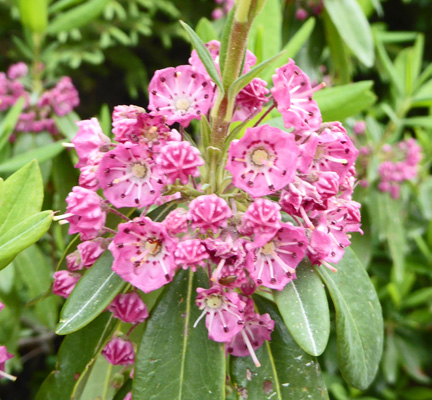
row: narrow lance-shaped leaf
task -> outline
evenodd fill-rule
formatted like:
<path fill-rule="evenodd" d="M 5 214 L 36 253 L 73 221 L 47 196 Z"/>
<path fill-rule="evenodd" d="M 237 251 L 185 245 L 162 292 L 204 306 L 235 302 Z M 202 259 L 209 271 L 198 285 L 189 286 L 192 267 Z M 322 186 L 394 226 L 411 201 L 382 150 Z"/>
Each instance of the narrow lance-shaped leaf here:
<path fill-rule="evenodd" d="M 372 67 L 374 62 L 374 44 L 371 29 L 369 23 L 360 6 L 356 0 L 324 0 L 325 9 L 345 43 L 362 63 L 368 67 Z"/>
<path fill-rule="evenodd" d="M 232 9 L 229 13 L 226 19 L 225 25 L 222 34 L 220 42 L 219 61 L 219 63 L 221 74 L 223 74 L 224 70 L 229 40 L 231 29 L 233 23 L 235 8 L 235 4 Z"/>
<path fill-rule="evenodd" d="M 196 294 L 196 288 L 205 286 L 207 281 L 205 273 L 200 269 L 196 272 L 181 270 L 170 284 L 166 287 L 157 304 L 154 308 L 149 319 L 136 356 L 135 372 L 133 383 L 133 398 L 155 400 L 175 399 L 180 400 L 200 400 L 209 398 L 223 399 L 225 390 L 225 362 L 223 345 L 208 339 L 208 334 L 203 320 L 194 328 L 193 326 L 201 312 L 195 304 Z"/>
<path fill-rule="evenodd" d="M 21 97 L 12 107 L 8 112 L 5 117 L 0 124 L 0 151 L 4 147 L 13 131 L 15 127 L 22 110 L 25 102 L 25 98 Z"/>
<path fill-rule="evenodd" d="M 323 267 L 316 268 L 328 288 L 336 310 L 336 321 L 337 343 L 339 364 L 342 375 L 349 385 L 362 390 L 366 389 L 372 382 L 377 372 L 383 349 L 383 321 L 381 307 L 377 294 L 364 268 L 351 249 L 347 247 L 344 257 L 338 264 L 338 270 L 336 274 Z"/>
<path fill-rule="evenodd" d="M 296 344 L 284 324 L 275 304 L 257 295 L 254 300 L 260 314 L 268 313 L 275 322 L 275 328 L 272 334 L 270 342 L 266 342 L 255 352 L 262 366 L 257 368 L 250 357 L 232 357 L 231 373 L 233 381 L 240 390 L 243 388 L 247 390 L 248 399 L 259 400 L 263 399 L 282 400 L 312 400 L 328 399 L 328 394 L 317 358 L 306 353 Z"/>
<path fill-rule="evenodd" d="M 286 326 L 297 343 L 303 350 L 312 355 L 317 356 L 322 354 L 326 347 L 330 332 L 330 321 L 329 308 L 326 294 L 321 280 L 314 270 L 310 263 L 304 261 L 296 270 L 297 279 L 293 280 L 285 287 L 283 291 L 273 291 L 274 297 Z"/>
<path fill-rule="evenodd" d="M 110 251 L 105 251 L 92 267 L 89 269 L 79 281 L 64 305 L 60 316 L 60 320 L 56 330 L 56 334 L 70 334 L 85 326 L 93 320 L 104 311 L 125 284 L 125 282 L 111 269 L 113 258 Z"/>
<path fill-rule="evenodd" d="M 223 94 L 224 90 L 220 78 L 212 57 L 209 51 L 205 45 L 199 37 L 194 31 L 191 27 L 182 21 L 180 21 L 181 24 L 186 31 L 188 35 L 191 40 L 192 44 L 195 49 L 207 72 L 212 79 L 218 87 Z"/>
<path fill-rule="evenodd" d="M 28 28 L 35 33 L 43 33 L 46 29 L 48 22 L 47 10 L 48 6 L 48 0 L 18 0 L 19 7 L 22 24 Z"/>

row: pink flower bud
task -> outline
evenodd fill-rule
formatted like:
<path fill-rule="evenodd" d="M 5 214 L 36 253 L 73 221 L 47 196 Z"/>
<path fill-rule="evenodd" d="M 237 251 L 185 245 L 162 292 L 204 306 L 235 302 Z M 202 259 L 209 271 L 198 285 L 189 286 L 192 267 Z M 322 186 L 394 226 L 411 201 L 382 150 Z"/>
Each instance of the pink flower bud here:
<path fill-rule="evenodd" d="M 67 299 L 78 281 L 80 279 L 81 275 L 77 273 L 72 273 L 63 269 L 62 271 L 58 271 L 54 273 L 53 293 L 57 295 L 61 296 Z"/>
<path fill-rule="evenodd" d="M 102 355 L 106 358 L 109 363 L 113 365 L 133 365 L 135 360 L 135 354 L 133 346 L 131 342 L 127 340 L 120 338 L 114 338 L 110 340 L 102 351 Z"/>
<path fill-rule="evenodd" d="M 144 321 L 148 316 L 148 311 L 146 306 L 139 295 L 135 292 L 134 292 L 117 295 L 108 308 L 108 310 L 112 312 L 114 317 L 121 320 L 126 323 L 138 324 Z"/>

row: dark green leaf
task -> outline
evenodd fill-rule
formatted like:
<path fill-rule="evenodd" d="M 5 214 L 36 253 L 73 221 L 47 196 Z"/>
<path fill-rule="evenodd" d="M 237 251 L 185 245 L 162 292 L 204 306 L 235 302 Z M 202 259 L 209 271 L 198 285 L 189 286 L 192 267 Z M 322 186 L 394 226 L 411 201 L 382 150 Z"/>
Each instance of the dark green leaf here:
<path fill-rule="evenodd" d="M 113 260 L 112 253 L 106 250 L 96 262 L 84 275 L 79 281 L 64 305 L 61 312 L 59 324 L 57 326 L 56 333 L 63 335 L 72 333 L 85 326 L 101 314 L 119 292 L 125 283 L 111 268 Z"/>
<path fill-rule="evenodd" d="M 53 215 L 53 211 L 43 211 L 27 218 L 23 221 L 7 231 L 6 233 L 0 235 L 0 269 L 6 267 L 18 253 L 35 243 L 47 232 L 51 224 Z"/>
<path fill-rule="evenodd" d="M 289 333 L 274 303 L 260 297 L 256 295 L 255 302 L 261 314 L 268 313 L 275 322 L 275 328 L 272 334 L 271 342 L 266 342 L 255 352 L 262 366 L 257 368 L 252 361 L 251 357 L 233 357 L 231 371 L 233 380 L 237 387 L 247 389 L 248 399 L 255 400 L 267 399 L 284 400 L 328 399 L 327 390 L 316 358 L 307 354 L 298 346 Z"/>
<path fill-rule="evenodd" d="M 364 81 L 342 86 L 326 88 L 314 94 L 314 98 L 317 102 L 322 113 L 323 121 L 328 122 L 338 120 L 342 121 L 348 117 L 356 114 L 363 110 L 367 109 L 376 102 L 376 97 L 371 90 L 374 81 Z"/>
<path fill-rule="evenodd" d="M 225 361 L 223 345 L 208 339 L 208 334 L 203 320 L 196 328 L 192 327 L 201 312 L 195 305 L 196 287 L 205 287 L 208 280 L 204 272 L 200 269 L 194 274 L 190 271 L 181 270 L 170 284 L 166 287 L 157 304 L 153 309 L 149 319 L 136 356 L 135 373 L 133 383 L 133 397 L 138 399 L 159 400 L 175 399 L 200 400 L 208 398 L 223 399 L 225 388 Z"/>
<path fill-rule="evenodd" d="M 71 399 L 74 388 L 78 378 L 82 377 L 84 373 L 88 372 L 95 360 L 96 355 L 99 353 L 106 341 L 111 336 L 118 321 L 113 318 L 111 313 L 104 313 L 83 329 L 70 335 L 65 338 L 59 350 L 57 358 L 56 369 L 45 379 L 36 396 L 36 400 L 50 400 Z"/>
<path fill-rule="evenodd" d="M 338 272 L 334 273 L 322 266 L 317 269 L 329 291 L 336 309 L 336 325 L 339 363 L 342 374 L 348 384 L 361 390 L 367 389 L 375 377 L 382 354 L 383 342 L 383 323 L 381 307 L 375 290 L 364 268 L 351 249 L 347 248 L 344 256 L 337 266 Z"/>
<path fill-rule="evenodd" d="M 13 172 L 20 168 L 29 162 L 35 159 L 41 163 L 48 160 L 52 159 L 64 150 L 64 148 L 61 141 L 44 146 L 34 149 L 22 154 L 20 154 L 11 158 L 7 161 L 1 164 L 0 165 L 0 173 L 8 173 Z"/>
<path fill-rule="evenodd" d="M 0 151 L 4 147 L 13 131 L 23 108 L 25 101 L 24 97 L 21 97 L 12 107 L 7 113 L 3 120 L 1 121 L 0 126 Z"/>
<path fill-rule="evenodd" d="M 330 17 L 336 28 L 346 44 L 361 62 L 368 67 L 372 67 L 374 62 L 374 44 L 371 30 L 368 21 L 361 8 L 356 0 L 325 0 L 324 3 L 326 11 Z"/>
<path fill-rule="evenodd" d="M 33 215 L 41 210 L 43 198 L 43 191 L 42 178 L 37 161 L 33 161 L 12 175 L 3 183 L 2 196 L 0 199 L 0 236 L 8 230 L 15 226 L 24 219 Z"/>
<path fill-rule="evenodd" d="M 315 356 L 321 355 L 325 349 L 327 344 L 330 332 L 330 321 L 329 308 L 325 291 L 321 280 L 310 263 L 304 260 L 296 270 L 297 279 L 293 280 L 285 287 L 283 291 L 273 291 L 274 297 L 284 321 L 291 334 L 299 346 L 308 353 Z"/>
<path fill-rule="evenodd" d="M 67 31 L 85 26 L 100 15 L 107 4 L 108 4 L 109 0 L 90 0 L 56 16 L 50 23 L 47 30 L 48 34 L 56 34 L 60 32 Z"/>
<path fill-rule="evenodd" d="M 208 74 L 218 87 L 223 94 L 223 87 L 219 75 L 212 57 L 209 51 L 205 45 L 199 37 L 193 30 L 191 27 L 182 21 L 180 21 L 181 24 L 186 31 L 196 51 Z"/>

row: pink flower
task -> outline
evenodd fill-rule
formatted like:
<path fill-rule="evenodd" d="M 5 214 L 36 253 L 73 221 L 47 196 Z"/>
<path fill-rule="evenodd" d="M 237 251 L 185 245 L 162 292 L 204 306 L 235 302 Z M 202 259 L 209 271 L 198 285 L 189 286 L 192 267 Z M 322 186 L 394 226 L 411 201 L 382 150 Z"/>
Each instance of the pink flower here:
<path fill-rule="evenodd" d="M 73 273 L 65 270 L 61 270 L 54 273 L 53 293 L 62 297 L 68 298 L 76 284 L 82 276 L 77 273 Z"/>
<path fill-rule="evenodd" d="M 180 123 L 184 127 L 188 126 L 192 119 L 201 119 L 201 115 L 208 112 L 212 103 L 212 88 L 209 81 L 200 73 L 193 70 L 191 66 L 186 66 L 171 67 L 156 71 L 149 85 L 149 108 L 156 115 L 162 115 L 167 118 L 166 123 L 170 125 L 176 122 Z"/>
<path fill-rule="evenodd" d="M 219 229 L 227 226 L 227 220 L 232 217 L 232 212 L 225 200 L 212 193 L 211 195 L 206 195 L 200 196 L 192 201 L 189 205 L 189 218 L 192 222 L 191 225 L 192 229 L 200 228 L 201 233 L 206 233 L 206 231 L 210 229 L 215 235 Z"/>
<path fill-rule="evenodd" d="M 79 96 L 77 91 L 74 86 L 70 77 L 62 77 L 55 87 L 50 91 L 51 97 L 51 101 L 52 107 L 55 113 L 59 116 L 63 116 L 70 113 L 73 109 L 79 105 Z"/>
<path fill-rule="evenodd" d="M 26 64 L 22 62 L 18 62 L 18 63 L 10 65 L 10 66 L 7 72 L 8 78 L 13 80 L 21 78 L 27 75 L 28 73 L 28 68 Z"/>
<path fill-rule="evenodd" d="M 90 190 L 75 186 L 66 199 L 67 205 L 68 203 L 66 218 L 70 223 L 69 234 L 80 233 L 81 240 L 87 240 L 92 239 L 98 236 L 104 226 L 106 219 L 106 212 L 102 211 L 103 199 L 94 192 Z"/>
<path fill-rule="evenodd" d="M 94 164 L 96 160 L 100 160 L 103 154 L 100 154 L 109 151 L 111 140 L 103 133 L 99 123 L 95 117 L 89 120 L 82 120 L 75 123 L 80 127 L 76 135 L 72 141 L 79 157 L 79 161 L 75 167 L 80 168 L 88 165 Z"/>
<path fill-rule="evenodd" d="M 366 129 L 366 125 L 365 121 L 357 121 L 354 126 L 353 129 L 353 130 L 356 135 L 360 135 L 364 134 Z"/>
<path fill-rule="evenodd" d="M 4 304 L 0 302 L 0 311 L 6 306 Z"/>
<path fill-rule="evenodd" d="M 102 355 L 106 358 L 109 363 L 113 365 L 133 365 L 135 361 L 135 352 L 132 343 L 128 340 L 120 338 L 112 338 L 107 344 L 102 351 Z"/>
<path fill-rule="evenodd" d="M 308 15 L 307 11 L 304 8 L 300 8 L 296 10 L 295 16 L 297 20 L 301 21 L 305 20 L 308 16 Z"/>
<path fill-rule="evenodd" d="M 187 232 L 188 228 L 188 213 L 185 209 L 181 208 L 177 208 L 169 213 L 166 217 L 163 223 L 167 230 L 171 235 L 175 235 L 179 233 L 183 233 Z"/>
<path fill-rule="evenodd" d="M 230 146 L 228 160 L 226 168 L 233 176 L 233 184 L 248 193 L 254 197 L 264 196 L 275 192 L 294 180 L 297 163 L 297 159 L 300 153 L 293 136 L 276 128 L 265 125 L 246 129 L 245 135 L 239 140 L 233 141 Z"/>
<path fill-rule="evenodd" d="M 169 236 L 163 224 L 151 221 L 148 217 L 142 217 L 126 223 L 118 225 L 119 230 L 109 248 L 113 254 L 114 258 L 112 269 L 123 279 L 144 292 L 148 293 L 161 287 L 172 280 L 176 267 L 174 260 L 174 253 L 176 245 L 176 241 Z"/>
<path fill-rule="evenodd" d="M 165 185 L 165 178 L 159 171 L 153 160 L 149 151 L 143 145 L 127 143 L 128 144 L 120 144 L 113 150 L 105 154 L 100 163 L 97 173 L 97 177 L 107 199 L 116 207 L 136 207 L 141 208 L 153 204 L 160 195 L 161 190 Z"/>
<path fill-rule="evenodd" d="M 287 283 L 296 278 L 295 269 L 300 262 L 304 257 L 308 241 L 303 227 L 295 227 L 289 223 L 285 223 L 275 236 L 269 241 L 259 241 L 251 245 L 246 258 L 246 266 L 252 279 L 256 281 L 258 285 L 263 285 L 272 289 L 281 290 L 285 287 Z"/>
<path fill-rule="evenodd" d="M 84 267 L 81 262 L 81 258 L 80 254 L 78 250 L 76 250 L 66 256 L 67 268 L 70 272 L 72 272 L 80 270 Z"/>
<path fill-rule="evenodd" d="M 234 121 L 244 121 L 254 113 L 257 112 L 261 112 L 262 106 L 268 102 L 268 98 L 266 96 L 270 91 L 264 86 L 267 86 L 267 82 L 259 78 L 254 78 L 249 84 L 240 91 L 236 98 L 235 112 L 232 119 Z"/>
<path fill-rule="evenodd" d="M 282 67 L 277 69 L 276 73 L 273 77 L 274 87 L 270 90 L 277 104 L 277 109 L 282 115 L 286 127 L 289 128 L 293 127 L 298 130 L 305 129 L 310 129 L 314 130 L 318 129 L 322 121 L 320 111 L 317 104 L 312 98 L 312 94 L 321 88 L 320 85 L 312 89 L 310 81 L 306 74 L 298 67 L 291 58 L 288 63 Z"/>
<path fill-rule="evenodd" d="M 189 180 L 189 176 L 197 177 L 200 175 L 198 167 L 204 165 L 204 161 L 201 157 L 199 150 L 185 141 L 180 142 L 171 142 L 162 147 L 159 155 L 156 159 L 156 163 L 160 168 L 161 173 L 166 174 L 168 184 L 174 184 L 177 178 L 185 186 Z"/>
<path fill-rule="evenodd" d="M 123 400 L 132 400 L 132 392 L 129 392 Z"/>
<path fill-rule="evenodd" d="M 198 295 L 196 301 L 197 305 L 203 312 L 194 324 L 194 328 L 205 315 L 206 317 L 206 326 L 208 330 L 210 339 L 219 342 L 229 342 L 236 334 L 242 330 L 244 322 L 243 315 L 243 311 L 245 304 L 236 292 L 231 292 L 225 293 L 220 286 L 216 285 L 209 289 L 197 288 Z"/>
<path fill-rule="evenodd" d="M 208 259 L 209 256 L 204 245 L 197 239 L 191 239 L 182 241 L 178 244 L 174 254 L 175 256 L 175 261 L 177 265 L 181 265 L 183 269 L 187 269 L 189 267 L 195 272 L 197 265 L 204 267 L 205 263 L 204 261 Z"/>
<path fill-rule="evenodd" d="M 138 324 L 144 322 L 148 317 L 148 310 L 145 304 L 142 300 L 140 296 L 135 292 L 128 293 L 122 294 L 117 295 L 108 308 L 109 311 L 112 312 L 114 317 L 126 323 Z"/>
<path fill-rule="evenodd" d="M 10 359 L 14 357 L 15 356 L 7 352 L 7 348 L 4 346 L 0 346 L 0 376 L 1 378 L 3 374 L 1 373 L 5 371 L 5 362 Z"/>
<path fill-rule="evenodd" d="M 257 199 L 249 206 L 242 218 L 241 232 L 246 235 L 250 235 L 255 234 L 256 238 L 261 238 L 264 236 L 274 237 L 275 233 L 281 228 L 281 221 L 280 206 L 276 203 L 270 200 L 264 199 Z"/>

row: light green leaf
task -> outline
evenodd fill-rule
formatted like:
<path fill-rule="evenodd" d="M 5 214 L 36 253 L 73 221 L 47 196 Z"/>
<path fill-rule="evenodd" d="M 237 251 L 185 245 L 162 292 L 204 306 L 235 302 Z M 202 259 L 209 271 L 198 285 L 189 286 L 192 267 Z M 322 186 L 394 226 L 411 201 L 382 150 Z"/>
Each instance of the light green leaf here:
<path fill-rule="evenodd" d="M 83 329 L 79 331 L 67 336 L 62 343 L 57 356 L 56 368 L 45 380 L 39 389 L 35 400 L 50 400 L 71 399 L 73 390 L 78 379 L 86 379 L 93 365 L 97 355 L 101 350 L 107 339 L 112 336 L 115 327 L 119 322 L 113 318 L 111 313 L 104 313 Z"/>
<path fill-rule="evenodd" d="M 13 131 L 15 127 L 24 105 L 25 101 L 24 97 L 21 97 L 10 109 L 0 123 L 0 151 L 4 147 Z"/>
<path fill-rule="evenodd" d="M 384 353 L 383 358 L 382 369 L 387 382 L 391 384 L 395 383 L 397 378 L 398 362 L 398 353 L 395 342 L 394 332 L 386 334 L 386 341 Z"/>
<path fill-rule="evenodd" d="M 186 31 L 197 53 L 207 72 L 211 78 L 216 84 L 221 92 L 223 93 L 223 87 L 217 70 L 212 57 L 209 51 L 205 45 L 199 37 L 194 31 L 191 27 L 182 21 L 180 21 L 181 24 Z"/>
<path fill-rule="evenodd" d="M 323 121 L 328 122 L 337 120 L 342 121 L 348 117 L 356 114 L 370 107 L 376 101 L 376 97 L 372 91 L 373 81 L 364 81 L 336 87 L 326 88 L 314 94 L 314 98 L 317 102 L 322 113 Z"/>
<path fill-rule="evenodd" d="M 405 126 L 413 127 L 420 126 L 424 128 L 427 128 L 432 129 L 432 119 L 430 116 L 424 117 L 413 117 L 402 120 Z"/>
<path fill-rule="evenodd" d="M 9 177 L 3 184 L 2 195 L 0 199 L 0 236 L 23 220 L 33 215 L 41 210 L 43 199 L 43 187 L 41 174 L 38 165 L 36 161 L 32 161 Z"/>
<path fill-rule="evenodd" d="M 58 128 L 63 135 L 70 141 L 74 138 L 79 128 L 75 122 L 81 119 L 74 111 L 62 117 L 54 116 L 54 119 Z"/>
<path fill-rule="evenodd" d="M 278 400 L 287 400 L 328 399 L 328 393 L 316 358 L 305 353 L 296 343 L 289 333 L 274 303 L 260 297 L 256 295 L 255 302 L 260 314 L 268 313 L 275 322 L 275 327 L 272 333 L 270 342 L 266 342 L 255 352 L 262 366 L 257 368 L 252 361 L 251 357 L 232 357 L 231 373 L 233 381 L 239 388 L 246 388 L 248 395 L 248 399 L 255 400 L 267 399 Z"/>
<path fill-rule="evenodd" d="M 317 356 L 321 355 L 325 350 L 328 340 L 330 332 L 330 316 L 326 293 L 321 280 L 310 263 L 303 261 L 296 269 L 297 279 L 293 280 L 287 284 L 283 291 L 273 291 L 275 300 L 286 326 L 297 343 L 303 350 L 312 355 Z"/>
<path fill-rule="evenodd" d="M 88 379 L 83 386 L 82 393 L 80 397 L 83 400 L 112 399 L 115 392 L 115 390 L 111 384 L 111 380 L 115 372 L 113 371 L 118 371 L 120 366 L 114 366 L 107 361 L 103 355 L 99 355 L 96 360 L 88 378 Z"/>
<path fill-rule="evenodd" d="M 371 29 L 367 19 L 357 1 L 355 0 L 325 0 L 324 5 L 327 12 L 343 40 L 360 61 L 367 67 L 372 67 L 374 62 L 374 44 Z"/>
<path fill-rule="evenodd" d="M 90 0 L 65 12 L 61 13 L 52 20 L 49 25 L 47 31 L 50 34 L 57 34 L 61 32 L 68 31 L 82 27 L 86 25 L 100 15 L 110 0 Z"/>
<path fill-rule="evenodd" d="M 204 272 L 199 268 L 195 274 L 190 270 L 181 270 L 170 284 L 166 287 L 157 304 L 153 309 L 137 352 L 133 385 L 133 397 L 138 399 L 159 400 L 175 399 L 194 400 L 200 400 L 209 398 L 223 399 L 225 390 L 225 359 L 223 345 L 208 339 L 208 333 L 203 320 L 196 328 L 192 328 L 201 312 L 195 304 L 197 287 L 206 287 L 208 280 Z"/>
<path fill-rule="evenodd" d="M 18 4 L 21 16 L 21 21 L 24 26 L 28 28 L 35 33 L 44 33 L 46 29 L 48 22 L 48 14 L 47 10 L 48 4 L 48 0 L 19 0 Z"/>
<path fill-rule="evenodd" d="M 230 34 L 231 32 L 231 28 L 233 23 L 235 8 L 235 4 L 233 8 L 231 11 L 230 11 L 226 19 L 220 42 L 221 43 L 220 47 L 219 56 L 219 63 L 221 74 L 223 74 L 227 52 Z"/>
<path fill-rule="evenodd" d="M 39 163 L 52 159 L 64 150 L 62 143 L 61 141 L 39 147 L 33 150 L 14 156 L 4 163 L 0 164 L 0 173 L 8 173 L 13 172 L 17 170 L 29 162 L 35 159 L 39 161 Z"/>
<path fill-rule="evenodd" d="M 0 269 L 1 269 L 7 266 L 19 252 L 30 246 L 39 240 L 48 230 L 51 224 L 53 215 L 53 211 L 43 211 L 27 218 L 20 223 L 10 229 L 5 233 L 0 235 Z"/>
<path fill-rule="evenodd" d="M 212 24 L 207 18 L 203 17 L 199 20 L 199 21 L 196 27 L 196 32 L 203 42 L 206 43 L 212 40 L 217 40 L 218 36 Z"/>
<path fill-rule="evenodd" d="M 364 391 L 371 384 L 377 372 L 383 349 L 383 322 L 381 306 L 374 287 L 361 263 L 351 249 L 347 248 L 344 256 L 337 266 L 338 270 L 335 274 L 323 266 L 316 268 L 328 289 L 336 309 L 336 327 L 339 365 L 342 375 L 349 385 Z"/>
<path fill-rule="evenodd" d="M 64 305 L 61 312 L 59 324 L 57 326 L 56 333 L 62 335 L 69 334 L 78 330 L 85 326 L 101 314 L 114 298 L 121 290 L 125 283 L 111 268 L 113 260 L 112 255 L 110 251 L 105 251 L 92 267 L 89 269 L 79 281 Z"/>

